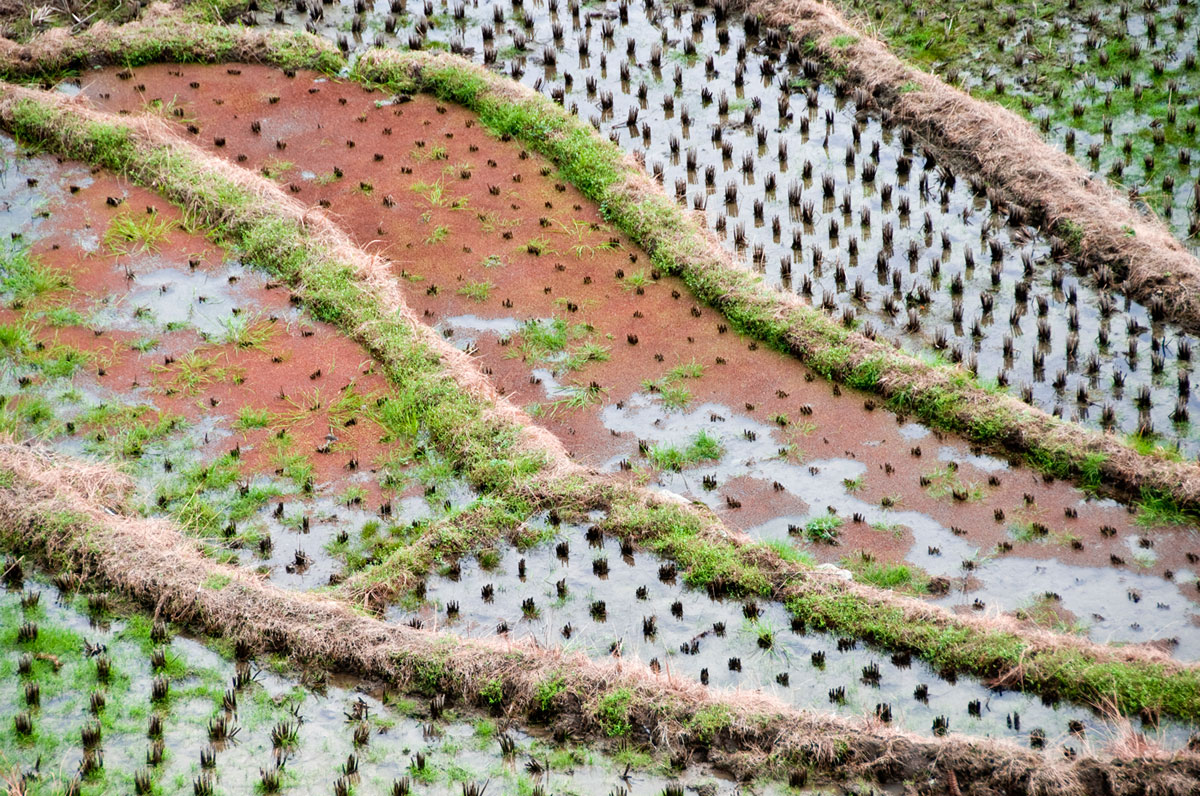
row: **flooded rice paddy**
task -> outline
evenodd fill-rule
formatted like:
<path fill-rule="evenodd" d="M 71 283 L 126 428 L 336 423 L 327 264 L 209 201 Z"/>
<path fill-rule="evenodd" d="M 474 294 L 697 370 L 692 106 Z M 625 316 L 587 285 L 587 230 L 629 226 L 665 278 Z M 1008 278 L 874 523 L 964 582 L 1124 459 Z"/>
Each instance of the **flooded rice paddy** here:
<path fill-rule="evenodd" d="M 799 45 L 788 45 L 777 31 L 759 28 L 725 6 L 626 4 L 614 9 L 570 3 L 380 3 L 330 3 L 281 12 L 284 26 L 306 27 L 358 52 L 370 46 L 444 48 L 474 57 L 557 99 L 633 154 L 686 206 L 698 208 L 736 258 L 782 288 L 798 292 L 837 316 L 869 326 L 913 351 L 952 360 L 1044 409 L 1091 426 L 1148 436 L 1193 456 L 1200 452 L 1190 420 L 1197 409 L 1190 338 L 1161 321 L 1167 307 L 1140 305 L 1112 290 L 1117 277 L 1107 268 L 1084 276 L 1066 256 L 1064 244 L 1038 234 L 1024 208 L 1008 206 L 975 175 L 957 174 L 905 130 L 857 106 L 854 91 L 836 74 L 823 73 Z M 1141 154 L 1115 154 L 1130 163 L 1144 159 L 1150 129 L 1170 130 L 1176 137 L 1200 112 L 1185 86 L 1170 95 L 1159 77 L 1154 78 L 1165 97 L 1178 96 L 1178 121 L 1168 126 L 1133 113 L 1124 121 Z M 1189 161 L 1172 179 L 1179 224 L 1195 216 L 1197 168 Z M 1155 179 L 1174 154 L 1159 145 Z M 1076 152 L 1090 149 L 1090 136 L 1077 134 Z M 1183 151 L 1195 148 L 1194 133 L 1183 137 Z"/>

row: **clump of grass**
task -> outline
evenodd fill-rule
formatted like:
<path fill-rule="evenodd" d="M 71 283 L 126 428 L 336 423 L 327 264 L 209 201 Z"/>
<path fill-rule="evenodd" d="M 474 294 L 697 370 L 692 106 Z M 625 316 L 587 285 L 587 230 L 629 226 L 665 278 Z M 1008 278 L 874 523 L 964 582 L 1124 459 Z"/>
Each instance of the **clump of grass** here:
<path fill-rule="evenodd" d="M 869 553 L 861 551 L 853 555 L 845 557 L 840 561 L 842 567 L 853 572 L 857 580 L 882 588 L 912 594 L 923 594 L 927 592 L 929 577 L 920 568 L 904 563 L 889 564 L 877 560 Z"/>
<path fill-rule="evenodd" d="M 437 225 L 424 240 L 427 245 L 436 245 L 442 243 L 448 238 L 451 231 L 449 226 L 445 225 Z"/>
<path fill-rule="evenodd" d="M 482 281 L 480 282 L 467 282 L 458 288 L 457 294 L 479 302 L 483 302 L 487 300 L 491 292 L 496 287 L 491 281 Z"/>
<path fill-rule="evenodd" d="M 645 391 L 658 394 L 662 401 L 666 408 L 682 410 L 690 404 L 692 395 L 690 390 L 684 385 L 683 381 L 700 379 L 703 374 L 703 365 L 693 360 L 692 362 L 680 364 L 673 367 L 657 380 L 644 380 L 642 386 Z"/>
<path fill-rule="evenodd" d="M 220 343 L 234 346 L 241 349 L 250 349 L 265 351 L 268 343 L 274 336 L 276 331 L 273 322 L 245 312 L 229 316 L 221 321 L 222 331 L 218 339 Z"/>
<path fill-rule="evenodd" d="M 924 476 L 926 481 L 925 488 L 930 496 L 937 499 L 953 496 L 956 500 L 973 502 L 983 499 L 986 493 L 982 486 L 974 482 L 963 481 L 958 474 L 957 468 L 948 466 L 935 469 Z"/>
<path fill-rule="evenodd" d="M 239 416 L 235 422 L 234 426 L 237 430 L 244 431 L 255 429 L 265 428 L 269 426 L 271 421 L 271 413 L 266 409 L 257 409 L 247 406 L 243 406 L 239 412 Z"/>
<path fill-rule="evenodd" d="M 649 448 L 646 456 L 657 469 L 678 471 L 701 462 L 719 460 L 723 453 L 723 448 L 717 439 L 701 429 L 684 448 L 667 444 L 657 444 Z"/>
<path fill-rule="evenodd" d="M 157 212 L 139 213 L 128 211 L 117 214 L 111 221 L 103 237 L 103 243 L 112 254 L 126 256 L 133 254 L 157 251 L 161 245 L 178 226 L 174 219 L 160 217 Z"/>
<path fill-rule="evenodd" d="M 832 513 L 813 518 L 806 522 L 803 531 L 806 538 L 810 541 L 815 543 L 838 544 L 839 530 L 844 523 L 843 519 Z"/>
<path fill-rule="evenodd" d="M 11 306 L 18 308 L 44 294 L 70 287 L 71 281 L 67 276 L 43 263 L 31 255 L 27 249 L 13 249 L 6 252 L 0 260 L 0 289 L 9 296 Z"/>
<path fill-rule="evenodd" d="M 508 355 L 511 358 L 520 357 L 528 363 L 553 365 L 554 373 L 578 371 L 590 363 L 608 361 L 610 348 L 588 338 L 594 333 L 594 328 L 587 323 L 569 324 L 562 318 L 557 316 L 549 319 L 535 319 L 524 322 Z M 583 341 L 570 349 L 571 342 Z"/>

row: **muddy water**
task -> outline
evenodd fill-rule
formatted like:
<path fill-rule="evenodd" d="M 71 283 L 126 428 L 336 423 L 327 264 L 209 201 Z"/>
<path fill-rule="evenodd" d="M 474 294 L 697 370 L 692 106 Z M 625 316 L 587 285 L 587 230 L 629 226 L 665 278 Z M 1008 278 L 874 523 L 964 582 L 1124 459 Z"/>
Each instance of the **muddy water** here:
<path fill-rule="evenodd" d="M 1200 43 L 1200 17 L 1190 3 L 1160 2 L 1129 4 L 1089 3 L 1044 4 L 1034 16 L 1012 3 L 967 3 L 890 7 L 882 29 L 892 41 L 951 80 L 959 79 L 976 94 L 1008 105 L 1036 121 L 1046 138 L 1053 140 L 1098 175 L 1107 175 L 1122 189 L 1139 191 L 1138 207 L 1151 206 L 1194 252 L 1200 244 L 1196 186 L 1200 165 L 1197 161 L 1195 124 L 1200 115 L 1195 99 L 1200 84 L 1196 60 Z M 851 6 L 880 22 L 880 9 L 873 4 L 852 0 Z M 931 37 L 940 43 L 925 53 L 906 49 L 909 42 L 929 42 Z M 947 13 L 955 16 L 953 35 L 947 35 L 942 21 Z M 1111 169 L 1120 160 L 1126 167 L 1118 176 Z M 1142 86 L 1143 99 L 1134 98 L 1134 85 Z M 1125 84 L 1121 75 L 1128 69 L 1131 79 Z M 1189 163 L 1179 160 L 1181 150 L 1189 156 Z M 1112 126 L 1110 133 L 1103 132 L 1106 118 Z M 1166 106 L 1175 106 L 1174 122 Z"/>
<path fill-rule="evenodd" d="M 343 533 L 384 522 L 379 510 L 386 505 L 390 523 L 408 523 L 436 516 L 475 499 L 468 488 L 413 438 L 397 437 L 382 424 L 378 403 L 388 395 L 389 386 L 360 347 L 328 326 L 313 322 L 291 303 L 288 291 L 232 259 L 197 233 L 185 232 L 180 215 L 154 194 L 49 158 L 19 156 L 8 140 L 7 212 L 0 216 L 0 229 L 17 233 L 36 261 L 69 279 L 72 287 L 14 303 L 9 289 L 0 321 L 8 331 L 25 330 L 29 350 L 6 349 L 0 382 L 7 397 L 5 417 L 20 435 L 35 436 L 68 453 L 114 459 L 136 479 L 135 504 L 178 518 L 220 556 L 238 558 L 289 587 L 316 588 L 336 580 L 343 568 L 337 541 Z M 112 231 L 131 218 L 169 225 L 162 241 L 115 254 Z M 37 208 L 37 224 L 29 224 L 30 208 Z"/>
<path fill-rule="evenodd" d="M 605 226 L 596 209 L 516 145 L 486 136 L 466 112 L 419 97 L 393 105 L 356 87 L 255 69 L 151 67 L 124 81 L 103 72 L 88 82 L 87 93 L 106 109 L 137 109 L 146 97 L 173 101 L 199 129 L 196 141 L 245 164 L 277 175 L 303 201 L 323 205 L 360 241 L 389 258 L 409 285 L 408 298 L 430 324 L 476 355 L 500 388 L 562 438 L 574 455 L 593 465 L 615 468 L 627 460 L 634 477 L 659 479 L 637 443 L 680 442 L 704 425 L 729 451 L 718 466 L 661 479 L 662 485 L 707 499 L 727 523 L 764 537 L 783 539 L 788 525 L 801 526 L 834 506 L 844 520 L 834 547 L 791 535 L 790 542 L 833 564 L 864 549 L 884 561 L 909 561 L 938 575 L 953 576 L 948 600 L 963 610 L 1019 610 L 1058 595 L 1058 618 L 1101 640 L 1158 641 L 1194 658 L 1195 541 L 1189 529 L 1139 529 L 1125 509 L 986 457 L 881 410 L 860 395 L 836 392 L 786 357 L 767 351 L 725 329 L 721 317 L 691 304 L 682 283 L 655 275 L 633 246 Z M 552 351 L 542 339 L 552 323 L 562 324 Z M 235 92 L 242 81 L 253 81 L 257 93 Z M 703 490 L 702 475 L 716 475 L 715 489 Z M 1116 589 L 1130 595 L 1122 602 L 1107 598 Z M 783 448 L 788 462 L 771 462 Z"/>
<path fill-rule="evenodd" d="M 1035 697 L 985 687 L 976 680 L 936 672 L 922 661 L 899 657 L 792 624 L 786 611 L 779 604 L 717 600 L 683 586 L 652 556 L 625 551 L 618 540 L 590 534 L 585 527 L 562 526 L 554 542 L 528 551 L 502 550 L 495 561 L 463 560 L 456 574 L 431 577 L 420 607 L 392 608 L 387 617 L 398 622 L 418 618 L 426 627 L 479 637 L 505 632 L 514 638 L 530 638 L 545 646 L 578 650 L 596 658 L 615 655 L 657 668 L 661 677 L 689 677 L 706 681 L 713 689 L 763 691 L 804 708 L 834 711 L 845 716 L 867 716 L 886 705 L 896 725 L 929 734 L 935 717 L 948 717 L 951 731 L 968 735 L 1010 738 L 1027 744 L 1030 732 L 1040 728 L 1055 747 L 1102 748 L 1115 730 L 1082 708 L 1047 705 Z M 1145 728 L 1171 746 L 1187 742 L 1186 727 Z M 1069 731 L 1072 720 L 1084 723 L 1083 733 Z M 878 681 L 866 670 L 878 666 Z"/>
<path fill-rule="evenodd" d="M 428 708 L 365 682 L 343 679 L 313 688 L 254 663 L 238 663 L 195 640 L 176 636 L 161 644 L 151 641 L 149 619 L 141 615 L 89 615 L 85 594 L 60 595 L 51 585 L 30 579 L 24 593 L 41 593 L 36 608 L 22 609 L 20 590 L 0 591 L 0 614 L 5 618 L 0 669 L 0 699 L 6 723 L 0 739 L 6 770 L 25 772 L 28 794 L 57 794 L 77 773 L 84 754 L 80 734 L 85 725 L 100 723 L 102 769 L 84 779 L 84 793 L 133 792 L 138 771 L 148 775 L 157 792 L 192 794 L 196 778 L 209 777 L 218 793 L 243 794 L 259 793 L 261 772 L 281 765 L 283 792 L 332 792 L 353 755 L 358 771 L 349 777 L 357 793 L 390 794 L 393 782 L 407 777 L 421 793 L 459 794 L 463 783 L 488 783 L 499 792 L 525 792 L 539 785 L 547 791 L 604 795 L 623 783 L 632 794 L 657 794 L 672 780 L 579 746 L 554 744 L 453 706 L 442 720 L 429 720 Z M 734 786 L 702 766 L 693 766 L 677 781 L 686 786 L 712 785 L 717 793 L 733 792 Z M 161 722 L 162 763 L 150 766 L 146 759 L 154 741 L 146 733 L 153 716 Z M 282 724 L 296 728 L 295 742 L 277 750 L 271 733 Z M 26 738 L 14 732 L 11 717 L 29 710 L 34 732 Z M 17 627 L 28 620 L 38 625 L 37 641 L 16 641 Z M 227 720 L 231 739 L 212 742 L 209 725 L 221 719 Z M 167 699 L 152 700 L 152 680 L 161 676 L 169 682 Z M 504 730 L 515 742 L 515 754 L 505 757 L 496 738 Z M 546 773 L 530 774 L 524 765 L 531 756 L 551 764 Z M 112 665 L 107 684 L 97 677 L 97 661 L 105 657 Z M 26 653 L 35 656 L 29 674 L 19 674 L 20 659 Z M 40 704 L 28 707 L 25 688 L 37 685 Z M 166 667 L 155 670 L 151 657 L 159 649 L 165 654 Z M 92 713 L 92 693 L 104 695 L 104 707 Z M 416 771 L 412 761 L 418 753 L 426 756 L 425 768 Z M 238 686 L 235 675 L 243 666 L 248 679 Z M 232 711 L 223 709 L 226 692 L 233 696 Z M 211 768 L 201 761 L 210 752 L 216 755 Z M 365 738 L 354 738 L 359 726 L 365 726 Z"/>
<path fill-rule="evenodd" d="M 1176 361 L 1180 335 L 1168 325 L 1151 323 L 1144 308 L 1106 290 L 1050 258 L 1050 244 L 1020 218 L 974 194 L 968 176 L 943 172 L 898 130 L 855 108 L 852 93 L 838 97 L 836 77 L 805 75 L 802 49 L 789 56 L 767 32 L 746 33 L 738 14 L 720 19 L 713 9 L 629 4 L 624 18 L 618 9 L 555 3 L 391 4 L 379 0 L 358 15 L 350 2 L 325 4 L 311 29 L 360 49 L 375 44 L 402 48 L 413 44 L 416 29 L 425 26 L 427 47 L 446 46 L 490 63 L 544 93 L 562 92 L 563 103 L 646 162 L 691 207 L 699 203 L 713 227 L 739 259 L 785 289 L 801 291 L 839 316 L 847 311 L 914 351 L 933 352 L 974 366 L 985 380 L 1006 383 L 1038 405 L 1094 427 L 1107 423 L 1124 432 L 1150 429 L 1194 456 L 1200 449 L 1193 428 L 1173 421 L 1179 390 L 1175 371 L 1193 371 L 1192 360 Z M 286 26 L 303 27 L 307 15 L 284 11 Z M 1200 408 L 1188 385 L 1183 394 L 1189 416 Z M 1111 315 L 1098 312 L 1101 293 L 1115 303 Z M 1189 195 L 1191 179 L 1179 179 L 1178 191 Z M 1150 388 L 1151 401 L 1138 402 L 1141 388 Z M 1164 372 L 1150 360 L 1161 349 Z M 797 203 L 788 198 L 793 185 L 801 192 Z M 394 10 L 395 35 L 386 30 Z M 707 87 L 709 100 L 694 87 Z"/>

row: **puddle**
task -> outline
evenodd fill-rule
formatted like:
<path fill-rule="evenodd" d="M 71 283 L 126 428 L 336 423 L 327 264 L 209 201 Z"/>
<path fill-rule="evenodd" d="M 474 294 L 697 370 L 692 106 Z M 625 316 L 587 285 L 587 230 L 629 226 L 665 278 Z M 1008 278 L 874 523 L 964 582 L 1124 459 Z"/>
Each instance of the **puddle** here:
<path fill-rule="evenodd" d="M 9 717 L 28 712 L 34 732 L 25 740 L 10 729 L 0 736 L 6 766 L 27 773 L 29 793 L 58 793 L 76 773 L 85 755 L 80 738 L 85 726 L 99 724 L 101 732 L 94 756 L 103 766 L 86 780 L 85 788 L 130 790 L 138 773 L 148 776 L 157 793 L 192 794 L 196 778 L 210 778 L 218 792 L 244 794 L 259 792 L 263 770 L 273 771 L 280 762 L 283 788 L 331 792 L 353 756 L 358 771 L 350 780 L 363 793 L 388 793 L 397 779 L 408 778 L 422 793 L 459 794 L 464 782 L 489 783 L 500 792 L 527 792 L 539 785 L 547 791 L 604 795 L 622 784 L 635 794 L 658 794 L 672 781 L 689 787 L 712 786 L 717 794 L 739 790 L 707 768 L 693 765 L 678 781 L 635 768 L 584 747 L 557 745 L 492 720 L 450 709 L 443 720 L 428 721 L 426 708 L 365 682 L 338 677 L 314 692 L 291 677 L 254 664 L 238 664 L 191 639 L 176 635 L 163 645 L 151 641 L 151 624 L 145 616 L 108 616 L 99 625 L 88 616 L 85 596 L 62 601 L 53 586 L 29 580 L 26 593 L 40 592 L 38 607 L 23 611 L 20 591 L 0 591 L 0 615 L 4 615 L 3 667 L 11 674 L 0 681 L 0 703 Z M 147 764 L 155 743 L 146 730 L 153 720 L 161 727 L 161 763 Z M 16 642 L 16 628 L 26 620 L 38 624 L 37 641 Z M 552 764 L 540 774 L 529 774 L 524 764 L 531 756 Z M 497 738 L 502 730 L 515 742 L 515 754 L 503 756 Z M 225 720 L 229 740 L 211 742 L 212 724 Z M 37 653 L 29 675 L 16 675 L 24 653 Z M 282 749 L 276 746 L 274 734 L 281 725 L 295 733 Z M 155 677 L 167 681 L 167 699 L 153 698 Z M 101 681 L 96 669 L 102 659 L 111 663 L 108 683 Z M 25 688 L 37 686 L 39 705 L 28 708 Z M 152 659 L 156 649 L 164 652 L 165 667 L 157 670 Z M 426 757 L 425 769 L 414 770 L 411 762 L 418 753 Z M 92 713 L 93 694 L 103 695 L 104 705 Z M 778 789 L 767 783 L 754 791 L 773 794 Z M 228 693 L 235 709 L 222 709 Z M 85 643 L 104 651 L 88 655 Z"/>
<path fill-rule="evenodd" d="M 1082 710 L 1065 706 L 1052 707 L 1024 694 L 992 690 L 967 677 L 944 678 L 920 660 L 893 657 L 869 647 L 792 626 L 788 613 L 779 604 L 714 600 L 675 581 L 653 556 L 626 552 L 614 537 L 591 538 L 584 527 L 563 526 L 554 542 L 521 552 L 503 547 L 482 566 L 478 558 L 459 560 L 458 571 L 430 576 L 420 609 L 393 607 L 386 617 L 396 623 L 419 617 L 425 627 L 476 637 L 494 636 L 502 627 L 514 638 L 529 638 L 541 645 L 580 651 L 597 660 L 619 652 L 620 657 L 659 667 L 661 676 L 707 679 L 710 688 L 737 691 L 763 691 L 800 707 L 852 716 L 874 715 L 877 705 L 888 705 L 895 725 L 930 735 L 935 717 L 948 716 L 952 733 L 1009 738 L 1027 745 L 1031 729 L 1042 729 L 1052 745 L 1100 748 L 1111 734 L 1104 722 Z M 1187 729 L 1172 727 L 1154 731 L 1170 746 L 1186 743 Z M 1068 721 L 1084 722 L 1085 737 L 1070 733 Z M 863 671 L 875 665 L 880 671 L 877 685 Z M 814 654 L 823 655 L 823 665 L 814 665 Z M 923 686 L 921 700 L 913 694 Z M 1009 725 L 1019 715 L 1017 728 Z"/>
<path fill-rule="evenodd" d="M 1107 422 L 1127 433 L 1149 426 L 1169 444 L 1178 443 L 1189 455 L 1200 453 L 1200 440 L 1189 425 L 1174 422 L 1178 369 L 1197 377 L 1192 361 L 1176 357 L 1182 336 L 1169 325 L 1153 322 L 1144 307 L 1108 292 L 1050 258 L 1051 245 L 1023 219 L 995 212 L 982 192 L 974 194 L 970 175 L 941 170 L 904 132 L 855 107 L 852 93 L 806 73 L 802 49 L 789 50 L 768 30 L 747 34 L 740 14 L 631 4 L 625 13 L 551 3 L 511 5 L 502 1 L 466 6 L 462 19 L 452 18 L 446 5 L 427 18 L 416 9 L 395 15 L 395 35 L 388 33 L 389 5 L 379 2 L 359 14 L 351 2 L 325 4 L 320 20 L 285 11 L 285 26 L 311 26 L 357 53 L 378 41 L 386 46 L 407 47 L 421 22 L 427 46 L 445 46 L 493 66 L 546 93 L 561 93 L 562 102 L 630 152 L 643 153 L 648 167 L 688 205 L 704 209 L 710 225 L 739 259 L 785 289 L 804 291 L 817 304 L 827 299 L 834 314 L 849 312 L 914 350 L 973 362 L 985 381 L 1002 380 L 1038 405 L 1096 428 Z M 1178 179 L 1173 221 L 1183 223 L 1192 199 L 1191 179 Z M 1189 384 L 1183 395 L 1189 416 L 1200 410 Z M 709 98 L 683 94 L 684 86 L 708 86 Z M 1102 293 L 1113 303 L 1112 316 L 1099 312 Z M 1165 357 L 1164 369 L 1150 361 L 1155 350 Z M 1143 386 L 1151 390 L 1151 402 L 1137 400 Z M 1075 151 L 1083 153 L 1091 139 L 1080 138 Z M 910 308 L 918 326 L 910 329 Z"/>
<path fill-rule="evenodd" d="M 909 424 L 859 394 L 836 391 L 793 361 L 731 333 L 721 316 L 691 304 L 680 282 L 652 273 L 633 246 L 605 226 L 595 209 L 534 157 L 520 158 L 520 146 L 488 137 L 461 108 L 440 105 L 424 96 L 390 106 L 354 87 L 246 67 L 236 77 L 211 67 L 148 67 L 137 71 L 147 97 L 174 97 L 198 122 L 197 142 L 206 146 L 218 132 L 227 142 L 213 152 L 245 156 L 247 166 L 275 173 L 304 201 L 324 204 L 353 236 L 392 260 L 415 310 L 458 345 L 470 349 L 500 390 L 556 435 L 580 461 L 595 466 L 627 459 L 637 469 L 649 465 L 637 452 L 636 438 L 661 439 L 654 428 L 608 427 L 601 414 L 650 390 L 688 411 L 707 404 L 733 408 L 753 421 L 756 438 L 771 443 L 753 454 L 752 469 L 723 473 L 723 487 L 702 495 L 702 469 L 662 483 L 705 499 L 732 527 L 785 537 L 788 526 L 816 520 L 836 500 L 845 519 L 859 511 L 865 522 L 844 524 L 838 548 L 822 544 L 812 550 L 820 561 L 836 564 L 859 549 L 890 563 L 908 561 L 961 579 L 964 560 L 974 565 L 1001 545 L 1028 562 L 1068 560 L 1083 573 L 1102 568 L 1162 577 L 1179 596 L 1171 600 L 1173 617 L 1190 614 L 1197 596 L 1176 574 L 1188 570 L 1197 540 L 1177 530 L 1154 531 L 1162 557 L 1151 574 L 1128 557 L 1122 540 L 1142 533 L 1119 505 L 1091 500 L 1066 484 L 1042 482 L 1033 474 Z M 1074 608 L 1080 616 L 1101 613 L 1126 637 L 1146 638 L 1126 626 L 1163 627 L 1161 620 L 1141 621 L 1147 605 L 1130 603 L 1114 620 L 1108 605 L 1090 605 L 1081 590 Z M 142 102 L 130 83 L 98 72 L 88 89 L 99 104 L 116 111 Z M 1035 521 L 1046 527 L 1053 544 L 1013 539 Z M 800 467 L 775 473 L 779 447 Z M 291 181 L 298 165 L 326 179 Z M 252 78 L 260 94 L 237 94 L 233 88 Z M 257 135 L 245 119 L 261 120 Z M 951 497 L 961 487 L 964 501 Z"/>

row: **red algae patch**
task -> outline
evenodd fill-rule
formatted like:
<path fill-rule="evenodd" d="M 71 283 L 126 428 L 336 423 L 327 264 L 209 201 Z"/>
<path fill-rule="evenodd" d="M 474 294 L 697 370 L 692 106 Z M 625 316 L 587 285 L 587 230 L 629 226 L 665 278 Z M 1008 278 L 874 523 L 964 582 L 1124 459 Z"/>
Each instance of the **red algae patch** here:
<path fill-rule="evenodd" d="M 877 406 L 873 398 L 833 387 L 784 354 L 767 350 L 729 330 L 723 317 L 694 301 L 681 281 L 657 273 L 642 252 L 605 224 L 598 208 L 562 179 L 543 159 L 484 131 L 469 112 L 424 96 L 393 97 L 303 73 L 292 76 L 264 67 L 155 66 L 134 70 L 136 79 L 119 79 L 114 71 L 94 72 L 83 93 L 102 110 L 135 112 L 169 105 L 199 145 L 279 180 L 300 200 L 326 209 L 358 244 L 389 259 L 406 286 L 406 299 L 425 321 L 472 352 L 502 393 L 526 409 L 582 463 L 669 485 L 706 502 L 730 525 L 765 537 L 773 519 L 785 538 L 827 562 L 839 562 L 853 550 L 868 550 L 884 562 L 908 561 L 967 586 L 988 582 L 987 564 L 1005 557 L 1067 565 L 1072 572 L 1105 571 L 1140 591 L 1150 575 L 1178 602 L 1195 601 L 1193 554 L 1171 529 L 1144 531 L 1122 505 L 1088 499 L 1074 487 L 978 454 L 959 440 L 943 439 Z M 748 433 L 763 444 L 748 456 L 687 461 L 684 484 L 649 454 L 689 412 L 697 415 L 691 433 Z M 746 474 L 776 456 L 815 479 L 804 488 Z M 804 528 L 836 501 L 837 544 L 816 543 Z M 1148 534 L 1162 541 L 1151 554 L 1131 552 Z M 613 424 L 636 403 L 644 423 Z M 708 490 L 704 476 L 711 472 L 718 483 Z M 681 453 L 694 440 L 678 438 Z"/>
<path fill-rule="evenodd" d="M 254 552 L 259 564 L 294 585 L 321 585 L 336 578 L 339 565 L 319 549 L 378 515 L 429 514 L 418 481 L 410 476 L 413 439 L 399 438 L 385 427 L 377 409 L 392 388 L 362 347 L 331 326 L 303 315 L 288 289 L 243 266 L 189 226 L 186 217 L 156 194 L 97 170 L 86 183 L 72 187 L 68 201 L 52 203 L 27 255 L 64 287 L 0 309 L 0 323 L 29 335 L 29 362 L 15 363 L 24 372 L 10 408 L 31 417 L 33 407 L 49 402 L 41 433 L 62 449 L 122 460 L 137 474 L 142 499 L 153 512 L 169 512 L 207 541 L 228 552 Z M 296 535 L 295 544 L 274 543 L 271 535 Z"/>

